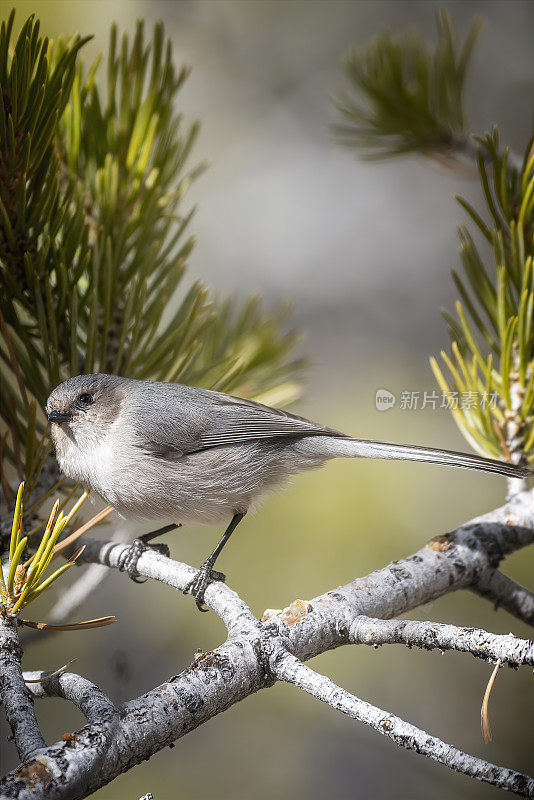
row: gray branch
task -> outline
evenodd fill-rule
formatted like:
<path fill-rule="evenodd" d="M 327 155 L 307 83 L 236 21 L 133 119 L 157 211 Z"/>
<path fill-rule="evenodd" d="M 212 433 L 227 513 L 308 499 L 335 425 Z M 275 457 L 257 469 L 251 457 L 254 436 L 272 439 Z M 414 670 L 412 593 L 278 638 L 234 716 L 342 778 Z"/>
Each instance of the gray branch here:
<path fill-rule="evenodd" d="M 39 769 L 44 770 L 41 784 L 29 779 L 36 761 L 23 765 L 0 781 L 0 793 L 22 800 L 42 798 L 64 800 L 84 797 L 241 700 L 279 680 L 297 676 L 302 687 L 318 695 L 327 689 L 343 711 L 387 734 L 390 719 L 393 732 L 391 738 L 450 767 L 526 797 L 534 797 L 533 779 L 476 759 L 390 715 L 358 700 L 321 676 L 317 676 L 299 663 L 324 651 L 365 638 L 363 617 L 375 617 L 376 637 L 386 637 L 388 620 L 452 591 L 475 587 L 506 555 L 534 541 L 534 491 L 519 494 L 501 508 L 476 519 L 445 536 L 436 537 L 415 554 L 310 601 L 292 623 L 286 614 L 275 614 L 262 623 L 255 619 L 247 605 L 226 585 L 214 581 L 206 590 L 205 601 L 223 620 L 228 630 L 228 641 L 209 653 L 199 655 L 188 669 L 140 697 L 124 704 L 101 723 L 90 722 L 67 742 L 59 742 L 39 754 Z M 532 665 L 532 643 L 482 632 L 429 624 L 429 639 L 421 628 L 427 623 L 391 623 L 390 630 L 407 644 L 435 642 L 485 658 Z M 142 555 L 137 566 L 140 574 L 160 581 L 181 592 L 194 574 L 193 568 L 149 551 Z M 125 545 L 89 540 L 82 559 L 115 568 Z M 38 691 L 51 692 L 46 681 Z M 59 677 L 58 685 L 75 678 Z"/>
<path fill-rule="evenodd" d="M 351 643 L 378 646 L 386 644 L 401 644 L 411 647 L 418 647 L 426 650 L 439 649 L 443 651 L 448 650 L 469 653 L 475 657 L 489 661 L 500 662 L 512 667 L 523 665 L 534 666 L 534 642 L 517 638 L 511 634 L 503 635 L 492 634 L 482 629 L 459 627 L 450 624 L 405 620 L 384 620 L 362 616 L 356 619 L 350 629 L 349 635 Z"/>
<path fill-rule="evenodd" d="M 26 680 L 44 679 L 38 683 L 29 683 L 28 687 L 34 697 L 61 697 L 73 703 L 87 719 L 88 723 L 81 731 L 64 735 L 61 742 L 40 752 L 34 760 L 20 766 L 14 774 L 18 777 L 15 784 L 21 792 L 13 796 L 23 798 L 29 797 L 50 798 L 78 798 L 86 796 L 88 775 L 97 776 L 102 769 L 109 769 L 109 756 L 111 746 L 120 730 L 119 713 L 107 696 L 95 685 L 83 677 L 70 673 L 48 676 L 46 672 L 28 672 L 23 674 Z M 83 752 L 83 758 L 71 757 L 79 746 Z M 9 796 L 9 791 L 2 788 L 2 797 Z"/>
<path fill-rule="evenodd" d="M 22 761 L 27 761 L 39 750 L 46 747 L 38 726 L 33 706 L 33 700 L 25 684 L 21 669 L 22 648 L 19 641 L 16 620 L 0 613 L 0 696 L 18 753 Z"/>
<path fill-rule="evenodd" d="M 288 630 L 289 650 L 302 659 L 310 658 L 339 645 L 350 643 L 350 628 L 357 616 L 364 616 L 391 619 L 456 590 L 471 588 L 488 568 L 495 568 L 505 556 L 534 542 L 534 490 L 513 497 L 510 502 L 494 511 L 470 521 L 453 532 L 431 539 L 424 548 L 404 559 L 391 563 L 386 567 L 329 592 L 311 601 L 313 614 L 308 614 L 299 625 Z"/>

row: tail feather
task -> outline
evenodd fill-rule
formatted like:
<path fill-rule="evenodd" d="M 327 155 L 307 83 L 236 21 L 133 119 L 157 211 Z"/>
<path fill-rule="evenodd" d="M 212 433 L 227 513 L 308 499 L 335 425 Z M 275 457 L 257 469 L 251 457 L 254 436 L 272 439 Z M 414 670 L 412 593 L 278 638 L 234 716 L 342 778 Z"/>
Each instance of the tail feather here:
<path fill-rule="evenodd" d="M 384 441 L 346 437 L 312 436 L 302 441 L 301 445 L 307 449 L 311 445 L 316 455 L 327 457 L 353 457 L 416 461 L 501 474 L 511 478 L 523 479 L 534 476 L 534 472 L 523 466 L 470 454 L 459 452 L 414 445 L 405 445 Z"/>

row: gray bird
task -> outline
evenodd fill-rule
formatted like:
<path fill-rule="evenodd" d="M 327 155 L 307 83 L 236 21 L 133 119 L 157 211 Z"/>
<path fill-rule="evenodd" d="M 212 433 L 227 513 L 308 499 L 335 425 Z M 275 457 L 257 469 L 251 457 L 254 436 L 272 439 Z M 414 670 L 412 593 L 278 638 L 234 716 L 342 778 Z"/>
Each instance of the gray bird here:
<path fill-rule="evenodd" d="M 191 521 L 211 524 L 232 520 L 220 541 L 185 591 L 194 595 L 198 607 L 202 609 L 204 590 L 212 578 L 225 578 L 211 569 L 237 524 L 265 493 L 280 486 L 293 474 L 318 467 L 332 457 L 360 457 L 419 461 L 491 472 L 519 479 L 534 474 L 524 467 L 454 451 L 354 438 L 291 413 L 218 392 L 169 383 L 135 380 L 104 374 L 75 376 L 59 385 L 48 398 L 46 409 L 59 465 L 67 477 L 93 490 L 125 517 L 166 521 L 172 524 L 137 539 L 121 565 L 134 578 L 137 559 L 149 540 L 161 532 Z"/>

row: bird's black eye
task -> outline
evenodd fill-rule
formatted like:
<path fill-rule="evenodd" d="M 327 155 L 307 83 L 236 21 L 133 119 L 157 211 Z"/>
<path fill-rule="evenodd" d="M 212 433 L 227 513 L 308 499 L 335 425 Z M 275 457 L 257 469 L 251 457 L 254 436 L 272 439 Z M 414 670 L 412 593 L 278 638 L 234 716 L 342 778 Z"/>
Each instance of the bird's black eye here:
<path fill-rule="evenodd" d="M 89 405 L 93 403 L 94 399 L 92 395 L 88 393 L 82 393 L 78 398 L 80 402 L 84 405 Z"/>

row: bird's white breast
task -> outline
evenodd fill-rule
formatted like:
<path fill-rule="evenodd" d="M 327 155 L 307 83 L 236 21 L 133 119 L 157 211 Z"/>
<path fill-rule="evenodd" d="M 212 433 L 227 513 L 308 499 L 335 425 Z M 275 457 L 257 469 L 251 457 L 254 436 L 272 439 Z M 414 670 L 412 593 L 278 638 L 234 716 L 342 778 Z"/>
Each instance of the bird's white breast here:
<path fill-rule="evenodd" d="M 117 468 L 120 457 L 116 444 L 120 439 L 116 438 L 119 433 L 115 429 L 119 423 L 115 421 L 102 432 L 95 435 L 93 426 L 84 426 L 74 422 L 64 429 L 56 425 L 53 435 L 58 461 L 62 470 L 66 476 L 96 491 L 108 502 L 114 505 L 115 493 L 112 489 L 116 483 Z"/>

